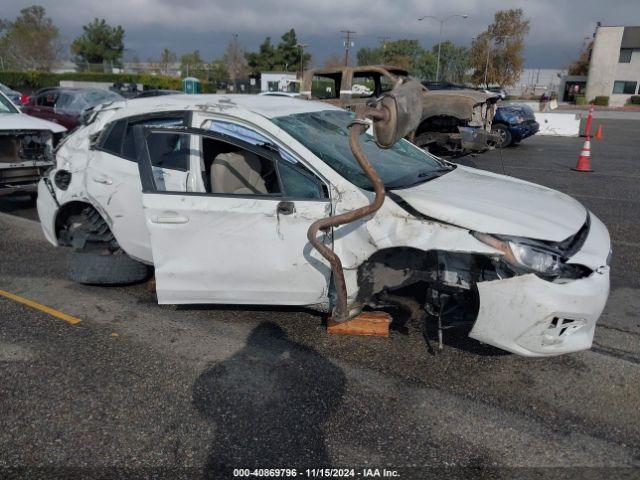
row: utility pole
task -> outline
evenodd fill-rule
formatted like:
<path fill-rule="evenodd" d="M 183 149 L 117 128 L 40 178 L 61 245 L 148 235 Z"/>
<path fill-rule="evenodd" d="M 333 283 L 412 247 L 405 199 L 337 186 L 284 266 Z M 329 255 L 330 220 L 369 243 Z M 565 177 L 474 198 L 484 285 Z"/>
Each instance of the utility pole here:
<path fill-rule="evenodd" d="M 299 42 L 296 46 L 299 48 L 300 52 L 300 79 L 301 83 L 304 75 L 304 48 L 308 47 L 308 44 L 300 43 Z"/>
<path fill-rule="evenodd" d="M 348 67 L 349 59 L 349 49 L 354 46 L 354 42 L 352 41 L 352 37 L 354 37 L 356 33 L 355 31 L 343 30 L 341 33 L 343 37 L 343 45 L 345 49 L 345 56 L 344 65 Z"/>
<path fill-rule="evenodd" d="M 383 63 L 387 64 L 387 57 L 386 46 L 387 42 L 391 39 L 387 36 L 380 36 L 382 37 L 378 37 L 383 53 Z"/>

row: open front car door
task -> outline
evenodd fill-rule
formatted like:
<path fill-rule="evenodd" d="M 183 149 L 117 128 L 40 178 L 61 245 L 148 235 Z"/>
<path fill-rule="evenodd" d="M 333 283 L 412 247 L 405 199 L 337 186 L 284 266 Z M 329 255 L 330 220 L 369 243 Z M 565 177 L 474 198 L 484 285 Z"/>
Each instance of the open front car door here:
<path fill-rule="evenodd" d="M 228 135 L 200 129 L 135 126 L 136 141 L 146 223 L 150 233 L 158 302 L 172 304 L 203 303 L 309 305 L 326 302 L 330 275 L 329 265 L 309 244 L 306 235 L 310 223 L 330 214 L 331 206 L 326 186 L 300 164 L 282 157 L 272 149 L 254 145 Z M 183 191 L 163 178 L 164 169 L 182 155 L 191 157 L 189 175 L 202 177 L 203 191 Z"/>

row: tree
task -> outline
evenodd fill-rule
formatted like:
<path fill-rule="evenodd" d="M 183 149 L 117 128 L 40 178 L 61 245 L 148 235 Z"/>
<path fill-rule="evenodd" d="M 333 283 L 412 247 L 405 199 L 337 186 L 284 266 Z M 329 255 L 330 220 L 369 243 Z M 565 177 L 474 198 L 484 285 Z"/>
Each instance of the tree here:
<path fill-rule="evenodd" d="M 200 54 L 199 50 L 193 50 L 195 51 L 184 54 L 180 57 L 181 69 L 182 75 L 186 77 L 189 76 L 198 77 L 203 77 L 206 73 L 207 67 L 206 63 L 202 58 Z"/>
<path fill-rule="evenodd" d="M 525 19 L 523 9 L 512 9 L 495 12 L 494 21 L 487 29 L 474 40 L 470 52 L 470 63 L 474 71 L 471 79 L 478 85 L 482 83 L 491 84 L 496 84 L 502 87 L 512 85 L 517 81 L 523 68 L 524 60 L 522 53 L 524 46 L 524 38 L 529 32 L 529 20 Z"/>
<path fill-rule="evenodd" d="M 264 71 L 270 71 L 274 70 L 275 66 L 278 61 L 275 47 L 271 43 L 271 37 L 266 37 L 262 44 L 259 47 L 259 52 L 247 52 L 246 57 L 247 63 L 252 72 L 257 73 Z"/>
<path fill-rule="evenodd" d="M 282 35 L 280 43 L 275 47 L 271 42 L 271 38 L 267 36 L 260 46 L 258 52 L 250 52 L 246 54 L 246 58 L 248 66 L 253 73 L 278 70 L 287 71 L 301 71 L 301 60 L 305 66 L 308 65 L 311 59 L 311 54 L 302 51 L 294 29 L 292 29 Z"/>
<path fill-rule="evenodd" d="M 150 60 L 150 63 L 154 64 L 154 70 L 156 68 L 161 75 L 170 75 L 171 65 L 177 62 L 177 55 L 173 52 L 167 48 L 164 48 L 161 53 L 159 60 Z"/>
<path fill-rule="evenodd" d="M 226 66 L 222 60 L 215 60 L 210 63 L 209 68 L 209 81 L 213 83 L 217 88 L 222 88 L 228 83 L 229 79 L 228 71 Z"/>
<path fill-rule="evenodd" d="M 237 35 L 234 35 L 227 48 L 222 60 L 223 63 L 226 67 L 229 80 L 231 84 L 235 86 L 237 81 L 245 77 L 248 71 L 244 48 L 238 40 Z"/>
<path fill-rule="evenodd" d="M 303 65 L 307 65 L 311 59 L 311 55 L 305 52 L 301 49 L 294 29 L 292 28 L 281 37 L 282 41 L 278 45 L 277 50 L 278 56 L 283 66 L 284 71 L 300 71 Z"/>
<path fill-rule="evenodd" d="M 336 53 L 332 53 L 329 57 L 326 58 L 324 64 L 324 68 L 331 69 L 337 68 L 343 66 L 344 62 L 344 58 L 340 55 Z"/>
<path fill-rule="evenodd" d="M 76 61 L 80 66 L 88 64 L 104 64 L 105 62 L 116 63 L 121 59 L 124 51 L 124 30 L 120 25 L 113 27 L 107 24 L 104 19 L 95 18 L 90 24 L 83 26 L 83 34 L 75 39 L 71 45 L 71 51 L 76 57 Z"/>
<path fill-rule="evenodd" d="M 378 47 L 374 48 L 366 47 L 362 47 L 357 51 L 356 56 L 358 65 L 362 66 L 371 65 L 382 64 L 386 63 L 383 59 L 383 50 Z"/>
<path fill-rule="evenodd" d="M 591 52 L 593 48 L 593 40 L 591 40 L 583 49 L 578 59 L 577 59 L 570 64 L 568 68 L 568 74 L 578 76 L 587 76 L 589 68 L 590 62 Z"/>
<path fill-rule="evenodd" d="M 461 84 L 466 81 L 467 72 L 470 68 L 469 59 L 469 53 L 467 48 L 463 46 L 457 47 L 451 41 L 446 41 L 441 43 L 440 66 L 440 80 Z M 432 46 L 432 55 L 437 56 L 438 45 Z"/>
<path fill-rule="evenodd" d="M 56 61 L 59 49 L 58 40 L 58 30 L 50 18 L 46 16 L 46 12 L 43 7 L 35 5 L 21 10 L 19 15 L 13 22 L 0 19 L 0 56 L 3 60 L 4 69 L 31 70 L 49 70 Z"/>
<path fill-rule="evenodd" d="M 400 40 L 388 41 L 375 48 L 361 48 L 357 53 L 358 65 L 386 64 L 396 66 L 408 70 L 410 74 L 422 78 L 431 78 L 435 73 L 435 67 L 436 63 L 435 58 L 432 53 L 423 49 L 417 40 L 401 39 Z"/>

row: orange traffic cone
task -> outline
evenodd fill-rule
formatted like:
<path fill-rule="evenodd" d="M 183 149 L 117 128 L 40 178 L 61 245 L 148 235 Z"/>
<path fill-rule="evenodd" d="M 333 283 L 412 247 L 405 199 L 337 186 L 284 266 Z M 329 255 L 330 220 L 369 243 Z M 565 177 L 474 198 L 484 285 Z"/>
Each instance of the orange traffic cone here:
<path fill-rule="evenodd" d="M 594 139 L 599 140 L 601 140 L 603 135 L 603 128 L 601 124 L 599 125 L 595 136 Z"/>
<path fill-rule="evenodd" d="M 590 162 L 591 155 L 590 152 L 590 138 L 591 137 L 587 136 L 581 151 L 576 167 L 571 170 L 582 172 L 592 172 L 593 170 L 591 169 Z"/>

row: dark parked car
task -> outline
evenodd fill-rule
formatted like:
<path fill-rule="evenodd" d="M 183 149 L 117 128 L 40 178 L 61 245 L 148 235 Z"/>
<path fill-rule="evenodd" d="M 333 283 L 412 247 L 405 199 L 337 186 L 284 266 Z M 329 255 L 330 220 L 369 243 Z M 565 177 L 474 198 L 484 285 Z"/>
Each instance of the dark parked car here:
<path fill-rule="evenodd" d="M 97 105 L 122 100 L 124 98 L 116 93 L 108 90 L 75 88 L 56 87 L 42 89 L 30 96 L 27 104 L 22 107 L 22 111 L 29 115 L 58 123 L 71 130 L 79 124 L 84 114 Z"/>
<path fill-rule="evenodd" d="M 507 104 L 509 105 L 500 105 L 497 109 L 492 122 L 492 130 L 500 135 L 500 141 L 496 146 L 499 148 L 505 148 L 537 133 L 539 129 L 539 125 L 536 120 L 533 110 L 528 105 Z"/>

